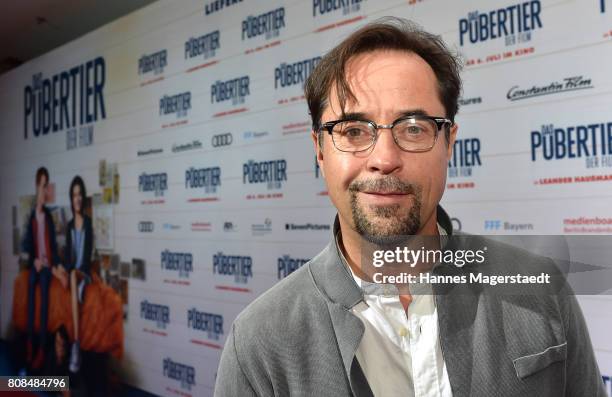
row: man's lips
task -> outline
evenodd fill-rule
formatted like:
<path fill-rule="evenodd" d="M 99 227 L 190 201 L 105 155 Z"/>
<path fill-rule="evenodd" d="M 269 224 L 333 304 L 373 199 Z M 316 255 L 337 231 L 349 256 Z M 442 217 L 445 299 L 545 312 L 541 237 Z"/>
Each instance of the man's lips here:
<path fill-rule="evenodd" d="M 390 191 L 360 191 L 365 202 L 384 204 L 387 203 L 398 203 L 404 201 L 411 194 L 406 192 Z"/>

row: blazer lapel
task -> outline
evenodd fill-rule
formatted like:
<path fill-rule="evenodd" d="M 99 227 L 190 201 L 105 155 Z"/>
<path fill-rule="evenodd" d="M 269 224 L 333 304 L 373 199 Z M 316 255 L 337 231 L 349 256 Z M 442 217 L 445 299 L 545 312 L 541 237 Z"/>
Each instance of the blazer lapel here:
<path fill-rule="evenodd" d="M 336 217 L 332 241 L 311 263 L 310 270 L 314 281 L 318 288 L 327 298 L 327 305 L 346 375 L 353 393 L 356 397 L 368 397 L 373 395 L 365 377 L 355 357 L 356 352 L 362 338 L 365 328 L 360 319 L 351 312 L 351 308 L 362 300 L 362 292 L 342 262 L 334 237 L 338 227 L 338 221 Z"/>

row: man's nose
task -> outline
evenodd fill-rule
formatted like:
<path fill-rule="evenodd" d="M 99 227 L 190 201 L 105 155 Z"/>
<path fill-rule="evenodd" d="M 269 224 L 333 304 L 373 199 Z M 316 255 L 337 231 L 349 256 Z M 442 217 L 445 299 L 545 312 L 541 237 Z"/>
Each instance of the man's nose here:
<path fill-rule="evenodd" d="M 378 172 L 382 174 L 390 174 L 402 167 L 401 155 L 402 151 L 396 143 L 393 137 L 390 129 L 378 129 L 378 137 L 368 157 L 367 166 L 368 170 L 372 172 Z"/>

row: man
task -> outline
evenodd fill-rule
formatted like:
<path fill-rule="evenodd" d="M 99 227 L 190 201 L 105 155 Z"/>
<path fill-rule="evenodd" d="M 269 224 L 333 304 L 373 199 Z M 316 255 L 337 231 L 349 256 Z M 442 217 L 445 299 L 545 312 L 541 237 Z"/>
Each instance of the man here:
<path fill-rule="evenodd" d="M 28 329 L 27 360 L 32 369 L 40 369 L 44 360 L 44 352 L 47 342 L 47 327 L 49 296 L 49 289 L 52 274 L 57 276 L 65 288 L 67 284 L 67 276 L 60 266 L 55 233 L 55 226 L 50 212 L 45 206 L 49 181 L 49 173 L 45 167 L 40 167 L 36 173 L 36 202 L 28 221 L 24 242 L 24 250 L 28 255 L 29 282 L 28 301 Z M 34 339 L 35 295 L 36 284 L 40 284 L 40 312 L 39 335 L 38 339 Z"/>
<path fill-rule="evenodd" d="M 464 291 L 458 286 L 433 287 L 433 294 L 415 294 L 399 288 L 381 293 L 362 259 L 364 242 L 380 244 L 400 236 L 412 235 L 437 237 L 452 234 L 449 217 L 438 204 L 444 191 L 447 166 L 458 128 L 454 122 L 460 90 L 459 65 L 439 37 L 426 33 L 403 20 L 391 19 L 365 26 L 347 38 L 323 58 L 309 78 L 305 90 L 313 125 L 312 139 L 331 200 L 338 211 L 330 244 L 306 265 L 259 297 L 236 318 L 222 354 L 215 388 L 215 396 L 536 396 L 605 396 L 584 320 L 572 294 L 527 296 L 502 296 L 484 293 L 479 289 Z M 490 263 L 500 263 L 509 258 L 517 264 L 531 263 L 555 273 L 553 263 L 520 250 L 492 244 Z M 437 274 L 459 273 L 461 269 L 452 265 L 433 268 Z"/>

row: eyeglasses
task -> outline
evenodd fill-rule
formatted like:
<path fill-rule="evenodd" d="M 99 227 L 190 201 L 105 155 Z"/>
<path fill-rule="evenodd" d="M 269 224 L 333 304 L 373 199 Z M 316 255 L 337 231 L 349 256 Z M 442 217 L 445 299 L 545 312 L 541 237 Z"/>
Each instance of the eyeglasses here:
<path fill-rule="evenodd" d="M 454 122 L 445 118 L 420 115 L 410 115 L 398 119 L 387 125 L 377 125 L 374 121 L 364 120 L 339 120 L 327 122 L 322 124 L 318 131 L 326 130 L 331 135 L 334 146 L 340 151 L 353 153 L 368 150 L 373 146 L 378 138 L 377 130 L 384 129 L 390 129 L 395 142 L 403 151 L 412 152 L 425 152 L 431 150 L 435 144 L 440 130 L 445 126 L 452 126 Z"/>

